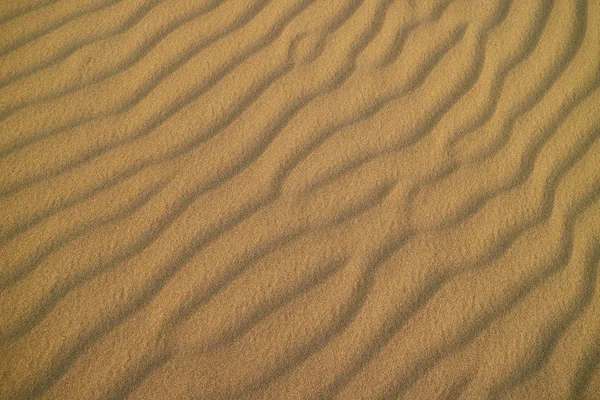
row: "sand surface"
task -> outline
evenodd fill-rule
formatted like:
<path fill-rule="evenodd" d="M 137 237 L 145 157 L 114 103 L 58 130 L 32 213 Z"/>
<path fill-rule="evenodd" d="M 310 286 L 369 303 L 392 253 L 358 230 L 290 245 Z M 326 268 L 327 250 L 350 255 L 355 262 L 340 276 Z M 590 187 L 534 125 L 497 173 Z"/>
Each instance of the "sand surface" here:
<path fill-rule="evenodd" d="M 0 0 L 0 399 L 600 399 L 600 0 Z"/>

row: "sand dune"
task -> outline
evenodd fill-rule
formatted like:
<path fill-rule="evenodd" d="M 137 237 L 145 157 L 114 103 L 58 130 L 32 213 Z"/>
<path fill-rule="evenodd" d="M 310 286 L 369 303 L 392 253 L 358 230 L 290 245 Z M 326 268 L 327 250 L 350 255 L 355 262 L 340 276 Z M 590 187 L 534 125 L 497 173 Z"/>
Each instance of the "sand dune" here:
<path fill-rule="evenodd" d="M 0 3 L 0 399 L 398 399 L 600 399 L 600 29 L 600 1 L 575 0 L 21 0 Z"/>

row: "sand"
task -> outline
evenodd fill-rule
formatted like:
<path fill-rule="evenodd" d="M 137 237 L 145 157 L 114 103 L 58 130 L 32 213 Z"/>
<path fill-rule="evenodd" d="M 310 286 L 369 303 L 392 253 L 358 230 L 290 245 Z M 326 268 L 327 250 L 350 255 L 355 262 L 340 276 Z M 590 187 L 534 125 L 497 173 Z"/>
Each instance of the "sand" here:
<path fill-rule="evenodd" d="M 600 399 L 600 0 L 2 0 L 0 12 L 0 399 Z"/>

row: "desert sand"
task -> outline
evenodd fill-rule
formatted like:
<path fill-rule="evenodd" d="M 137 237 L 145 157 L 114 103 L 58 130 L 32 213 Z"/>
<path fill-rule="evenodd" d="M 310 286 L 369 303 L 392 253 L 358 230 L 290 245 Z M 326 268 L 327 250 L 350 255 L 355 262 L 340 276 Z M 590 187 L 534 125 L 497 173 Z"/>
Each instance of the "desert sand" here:
<path fill-rule="evenodd" d="M 600 399 L 600 0 L 0 0 L 0 399 Z"/>

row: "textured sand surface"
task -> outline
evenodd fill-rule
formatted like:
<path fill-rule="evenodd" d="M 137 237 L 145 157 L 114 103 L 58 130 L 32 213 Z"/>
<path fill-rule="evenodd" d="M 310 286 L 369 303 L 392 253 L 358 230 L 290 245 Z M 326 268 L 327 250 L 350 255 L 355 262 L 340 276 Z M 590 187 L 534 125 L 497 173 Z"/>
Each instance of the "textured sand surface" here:
<path fill-rule="evenodd" d="M 600 0 L 0 0 L 0 399 L 600 399 Z"/>

